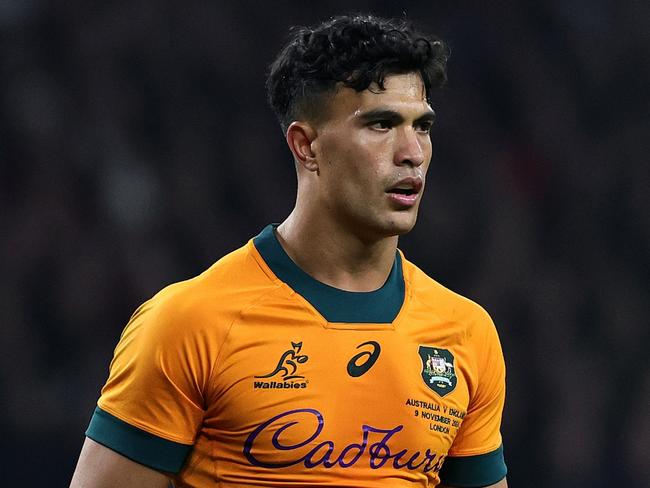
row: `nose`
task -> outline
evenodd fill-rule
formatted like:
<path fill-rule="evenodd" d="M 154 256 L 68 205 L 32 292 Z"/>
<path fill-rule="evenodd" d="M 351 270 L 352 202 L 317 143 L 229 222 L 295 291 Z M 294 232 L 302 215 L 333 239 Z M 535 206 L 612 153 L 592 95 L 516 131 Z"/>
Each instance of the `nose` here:
<path fill-rule="evenodd" d="M 425 161 L 425 149 L 422 145 L 426 142 L 421 140 L 422 135 L 419 135 L 413 127 L 404 127 L 399 132 L 395 155 L 395 164 L 400 165 L 410 165 L 416 167 L 422 165 Z"/>

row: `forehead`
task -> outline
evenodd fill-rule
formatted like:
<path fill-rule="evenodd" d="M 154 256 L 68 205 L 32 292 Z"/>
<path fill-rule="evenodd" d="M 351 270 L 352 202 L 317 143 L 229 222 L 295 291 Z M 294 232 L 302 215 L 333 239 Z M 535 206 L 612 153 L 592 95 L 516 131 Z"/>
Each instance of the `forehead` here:
<path fill-rule="evenodd" d="M 381 106 L 382 107 L 404 113 L 415 112 L 419 114 L 424 111 L 429 111 L 430 107 L 426 99 L 426 91 L 420 73 L 406 73 L 402 74 L 388 75 L 384 81 L 384 90 L 380 90 L 377 85 L 372 85 L 367 89 L 360 92 L 350 88 L 344 87 L 339 88 L 336 93 L 331 99 L 330 106 L 330 111 L 333 118 L 354 116 Z"/>

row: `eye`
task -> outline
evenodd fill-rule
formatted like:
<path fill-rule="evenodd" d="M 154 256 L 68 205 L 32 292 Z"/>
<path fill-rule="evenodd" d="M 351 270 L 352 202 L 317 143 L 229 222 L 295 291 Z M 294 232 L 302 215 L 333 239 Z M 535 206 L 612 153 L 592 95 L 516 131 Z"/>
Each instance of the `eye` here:
<path fill-rule="evenodd" d="M 374 130 L 386 131 L 392 128 L 393 127 L 393 123 L 389 120 L 377 120 L 375 121 L 374 121 L 369 124 L 369 128 L 373 129 Z"/>
<path fill-rule="evenodd" d="M 424 121 L 420 122 L 417 122 L 414 127 L 417 132 L 428 134 L 430 133 L 433 125 L 433 121 Z"/>

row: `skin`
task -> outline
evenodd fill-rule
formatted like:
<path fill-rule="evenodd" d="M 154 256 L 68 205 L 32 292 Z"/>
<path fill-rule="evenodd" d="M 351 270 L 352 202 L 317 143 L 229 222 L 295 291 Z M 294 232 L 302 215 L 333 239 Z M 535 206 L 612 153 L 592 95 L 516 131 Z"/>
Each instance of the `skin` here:
<path fill-rule="evenodd" d="M 86 438 L 69 488 L 169 488 L 169 480 L 164 474 L 134 462 L 123 456 L 90 439 Z"/>
<path fill-rule="evenodd" d="M 380 288 L 387 278 L 393 263 L 399 235 L 409 232 L 415 224 L 427 170 L 431 159 L 432 148 L 429 131 L 435 115 L 426 100 L 425 89 L 419 73 L 386 76 L 383 92 L 376 87 L 360 92 L 341 86 L 330 99 L 325 120 L 317 122 L 296 121 L 287 129 L 287 142 L 295 158 L 298 177 L 298 190 L 295 208 L 289 216 L 277 229 L 280 242 L 293 260 L 310 275 L 322 282 L 349 291 L 370 291 Z M 396 204 L 386 190 L 408 176 L 422 181 L 422 188 L 414 205 L 408 207 Z"/>
<path fill-rule="evenodd" d="M 409 232 L 415 224 L 432 152 L 429 130 L 434 119 L 419 73 L 387 76 L 382 91 L 376 87 L 360 92 L 341 86 L 329 100 L 325 120 L 315 121 L 302 120 L 293 122 L 287 130 L 286 139 L 296 162 L 298 185 L 296 204 L 291 214 L 277 229 L 278 239 L 292 259 L 305 271 L 318 280 L 335 287 L 351 291 L 370 291 L 380 288 L 387 279 L 394 260 L 399 235 Z M 86 438 L 70 488 L 168 488 L 170 479 L 163 474 L 134 462 L 89 439 Z M 388 190 L 407 176 L 422 181 L 422 187 L 413 205 L 403 205 L 391 198 Z M 505 478 L 491 488 L 508 488 Z"/>

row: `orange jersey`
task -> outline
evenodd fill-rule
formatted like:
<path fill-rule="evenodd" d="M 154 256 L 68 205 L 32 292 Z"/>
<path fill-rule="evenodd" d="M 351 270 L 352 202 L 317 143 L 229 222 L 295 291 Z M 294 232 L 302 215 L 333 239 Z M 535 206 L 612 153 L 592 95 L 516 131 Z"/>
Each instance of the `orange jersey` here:
<path fill-rule="evenodd" d="M 86 435 L 137 462 L 171 474 L 177 487 L 303 486 L 356 487 L 436 486 L 442 480 L 450 486 L 486 486 L 505 477 L 500 425 L 504 399 L 505 368 L 496 329 L 486 312 L 476 304 L 444 288 L 398 253 L 387 283 L 377 291 L 365 293 L 344 292 L 318 282 L 299 269 L 284 252 L 269 225 L 260 235 L 195 278 L 165 288 L 136 311 L 120 338 L 106 383 Z"/>

